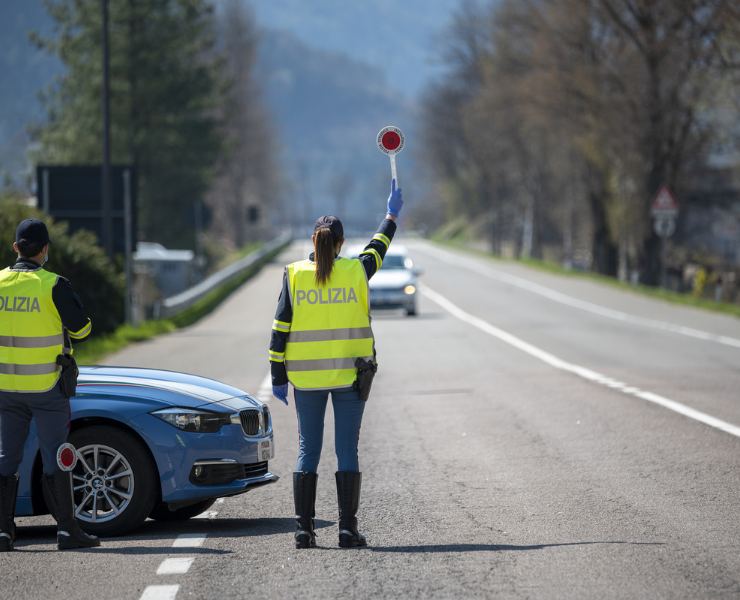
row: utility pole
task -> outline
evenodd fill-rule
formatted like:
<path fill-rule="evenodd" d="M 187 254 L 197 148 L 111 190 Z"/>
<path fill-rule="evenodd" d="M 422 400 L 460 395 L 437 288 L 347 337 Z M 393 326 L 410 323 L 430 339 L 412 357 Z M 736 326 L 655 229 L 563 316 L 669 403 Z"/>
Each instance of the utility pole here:
<path fill-rule="evenodd" d="M 113 236 L 110 161 L 110 115 L 109 48 L 109 21 L 108 0 L 101 0 L 102 24 L 102 71 L 103 75 L 102 90 L 103 148 L 101 182 L 102 180 L 102 241 L 105 252 L 112 258 L 113 254 Z"/>

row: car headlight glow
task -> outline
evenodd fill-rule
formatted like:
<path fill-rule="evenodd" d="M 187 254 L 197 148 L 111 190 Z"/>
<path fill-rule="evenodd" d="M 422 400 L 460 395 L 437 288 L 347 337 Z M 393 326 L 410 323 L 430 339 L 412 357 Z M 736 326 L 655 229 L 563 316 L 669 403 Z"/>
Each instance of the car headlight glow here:
<path fill-rule="evenodd" d="M 404 287 L 404 293 L 408 295 L 413 295 L 416 291 L 416 287 L 413 285 L 408 285 Z"/>
<path fill-rule="evenodd" d="M 219 431 L 223 425 L 227 425 L 231 423 L 231 415 L 184 408 L 167 408 L 152 412 L 151 414 L 163 420 L 173 426 L 181 430 L 189 432 L 206 433 L 211 433 Z"/>

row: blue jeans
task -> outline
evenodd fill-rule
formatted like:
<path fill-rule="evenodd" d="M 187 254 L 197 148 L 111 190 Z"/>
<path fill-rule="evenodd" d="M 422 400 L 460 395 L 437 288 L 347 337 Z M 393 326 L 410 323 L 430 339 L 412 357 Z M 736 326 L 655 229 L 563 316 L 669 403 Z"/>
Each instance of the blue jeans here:
<path fill-rule="evenodd" d="M 324 390 L 312 391 L 296 390 L 294 394 L 298 422 L 299 448 L 296 471 L 315 473 L 319 464 L 323 440 L 324 418 L 328 397 L 331 392 L 335 423 L 335 446 L 339 471 L 359 471 L 358 446 L 361 423 L 365 404 L 360 398 L 358 392 L 352 389 L 337 391 Z"/>

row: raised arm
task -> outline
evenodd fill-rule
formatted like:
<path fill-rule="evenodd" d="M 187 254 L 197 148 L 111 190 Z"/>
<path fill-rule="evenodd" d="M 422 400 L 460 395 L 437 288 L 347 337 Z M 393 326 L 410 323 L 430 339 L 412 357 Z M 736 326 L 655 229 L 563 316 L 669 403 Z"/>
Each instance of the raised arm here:
<path fill-rule="evenodd" d="M 359 258 L 363 264 L 368 278 L 369 279 L 381 268 L 383 260 L 392 240 L 397 228 L 396 223 L 397 218 L 403 205 L 401 189 L 396 187 L 394 179 L 391 183 L 391 192 L 388 198 L 388 211 L 386 216 L 370 242 L 360 254 Z"/>

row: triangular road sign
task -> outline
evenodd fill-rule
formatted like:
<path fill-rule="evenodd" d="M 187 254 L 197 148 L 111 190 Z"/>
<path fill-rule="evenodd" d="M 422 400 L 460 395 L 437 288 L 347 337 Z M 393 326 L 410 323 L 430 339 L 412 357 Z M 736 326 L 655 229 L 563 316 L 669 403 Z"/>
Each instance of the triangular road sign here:
<path fill-rule="evenodd" d="M 663 215 L 665 216 L 676 215 L 678 211 L 678 205 L 675 197 L 667 186 L 663 185 L 659 190 L 652 204 L 651 211 L 653 215 Z"/>

